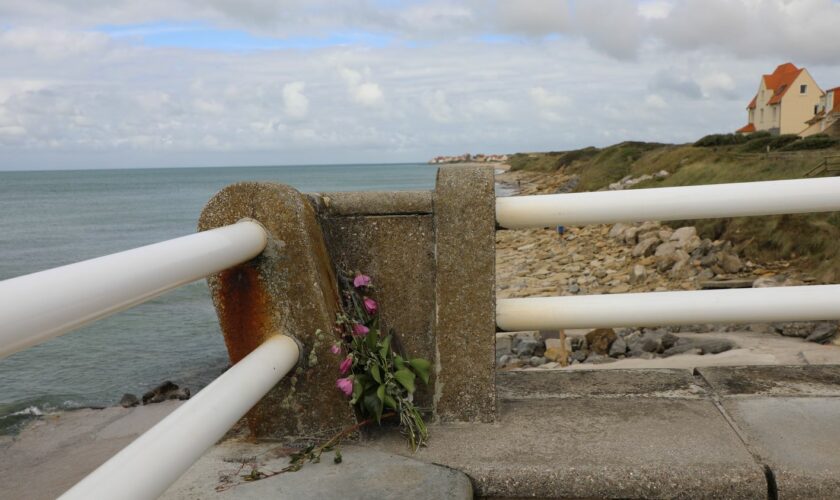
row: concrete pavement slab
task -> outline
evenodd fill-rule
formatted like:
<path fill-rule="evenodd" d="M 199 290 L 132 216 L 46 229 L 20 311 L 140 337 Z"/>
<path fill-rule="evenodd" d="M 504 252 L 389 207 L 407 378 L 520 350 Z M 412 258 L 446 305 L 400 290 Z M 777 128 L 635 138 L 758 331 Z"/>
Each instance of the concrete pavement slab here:
<path fill-rule="evenodd" d="M 704 368 L 697 370 L 709 383 L 713 392 L 720 396 L 723 408 L 732 419 L 752 452 L 772 471 L 775 490 L 779 498 L 840 498 L 840 379 L 840 365 L 824 365 L 819 366 L 743 367 Z"/>
<path fill-rule="evenodd" d="M 431 440 L 428 447 L 417 452 L 413 457 L 461 470 L 471 477 L 477 495 L 492 497 L 591 498 L 767 498 L 767 488 L 763 469 L 758 465 L 712 402 L 708 400 L 632 397 L 589 398 L 501 401 L 501 420 L 494 424 L 435 424 L 430 427 Z M 399 454 L 410 454 L 400 436 L 392 432 L 376 434 L 367 445 Z"/>
<path fill-rule="evenodd" d="M 254 464 L 264 471 L 279 470 L 287 465 L 289 451 L 276 443 L 251 443 L 235 440 L 230 440 L 219 444 L 209 451 L 159 498 L 163 500 L 205 499 L 252 499 L 285 498 L 299 500 L 315 500 L 337 498 L 345 500 L 392 499 L 409 498 L 423 500 L 435 500 L 442 499 L 465 500 L 473 498 L 472 486 L 468 478 L 461 472 L 398 455 L 357 446 L 345 446 L 342 450 L 342 463 L 334 464 L 332 453 L 324 453 L 321 463 L 307 464 L 300 470 L 250 482 L 243 481 L 241 475 L 249 473 Z"/>

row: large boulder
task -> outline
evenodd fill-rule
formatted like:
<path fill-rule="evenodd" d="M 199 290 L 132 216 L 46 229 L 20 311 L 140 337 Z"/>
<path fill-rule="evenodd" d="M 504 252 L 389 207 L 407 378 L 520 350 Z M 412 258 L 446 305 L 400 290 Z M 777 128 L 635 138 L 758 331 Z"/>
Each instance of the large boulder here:
<path fill-rule="evenodd" d="M 591 351 L 601 355 L 605 355 L 608 354 L 610 346 L 615 340 L 617 336 L 614 330 L 610 328 L 600 328 L 588 332 L 585 336 L 588 346 Z"/>

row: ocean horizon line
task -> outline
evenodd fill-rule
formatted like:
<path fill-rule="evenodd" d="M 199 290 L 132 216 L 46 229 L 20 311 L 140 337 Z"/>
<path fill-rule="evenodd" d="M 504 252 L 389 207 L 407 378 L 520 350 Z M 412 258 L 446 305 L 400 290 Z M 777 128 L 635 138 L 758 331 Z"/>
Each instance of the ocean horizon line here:
<path fill-rule="evenodd" d="M 360 166 L 358 167 L 392 165 L 396 166 L 429 164 L 428 160 L 423 161 L 409 162 L 379 162 L 375 163 L 369 162 L 339 163 L 285 164 L 234 165 L 188 166 L 154 167 L 129 167 L 107 168 L 96 167 L 84 168 L 12 169 L 8 169 L 0 168 L 0 174 L 5 173 L 22 173 L 77 172 L 104 171 L 135 171 L 166 170 L 209 169 L 236 168 L 277 168 L 300 167 L 349 167 Z"/>

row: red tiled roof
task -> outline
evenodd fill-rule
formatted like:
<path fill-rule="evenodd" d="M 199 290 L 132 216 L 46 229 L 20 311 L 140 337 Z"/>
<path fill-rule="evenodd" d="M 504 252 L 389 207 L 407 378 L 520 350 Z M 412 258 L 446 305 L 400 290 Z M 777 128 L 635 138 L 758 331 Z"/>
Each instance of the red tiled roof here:
<path fill-rule="evenodd" d="M 763 76 L 766 88 L 773 91 L 773 96 L 769 99 L 768 104 L 775 104 L 780 103 L 782 98 L 787 91 L 802 71 L 802 69 L 797 67 L 791 63 L 785 63 L 777 67 L 772 74 Z"/>
<path fill-rule="evenodd" d="M 780 103 L 783 96 L 803 70 L 802 68 L 797 68 L 793 63 L 785 63 L 778 66 L 772 74 L 762 76 L 764 82 L 765 88 L 773 93 L 766 104 L 776 104 Z M 757 96 L 748 104 L 748 109 L 755 109 Z"/>
<path fill-rule="evenodd" d="M 832 89 L 827 90 L 826 93 L 833 93 L 833 106 L 829 112 L 840 112 L 840 86 Z"/>
<path fill-rule="evenodd" d="M 736 133 L 751 133 L 756 131 L 754 124 L 750 123 L 746 125 L 737 130 Z"/>

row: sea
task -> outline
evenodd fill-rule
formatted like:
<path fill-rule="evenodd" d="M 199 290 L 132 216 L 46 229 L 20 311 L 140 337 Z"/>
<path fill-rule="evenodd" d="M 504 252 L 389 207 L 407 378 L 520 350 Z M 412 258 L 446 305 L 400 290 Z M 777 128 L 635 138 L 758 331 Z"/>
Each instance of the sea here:
<path fill-rule="evenodd" d="M 248 180 L 281 182 L 306 192 L 412 190 L 433 189 L 437 168 L 423 163 L 405 164 L 288 166 L 0 172 L 0 280 L 47 269 L 193 233 L 202 207 L 215 193 L 228 184 Z M 196 392 L 226 370 L 228 359 L 206 283 L 202 280 L 175 290 L 156 299 L 0 360 L 0 434 L 15 433 L 25 421 L 47 414 L 77 408 L 116 405 L 125 392 L 139 396 L 167 379 Z"/>

